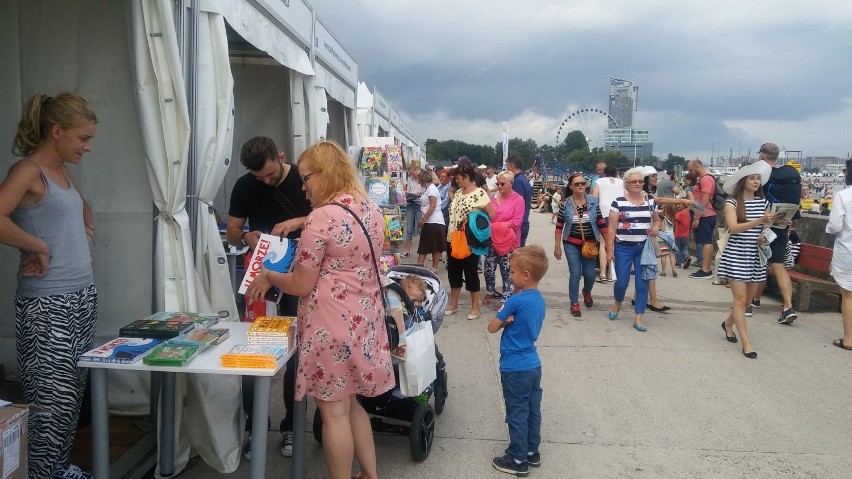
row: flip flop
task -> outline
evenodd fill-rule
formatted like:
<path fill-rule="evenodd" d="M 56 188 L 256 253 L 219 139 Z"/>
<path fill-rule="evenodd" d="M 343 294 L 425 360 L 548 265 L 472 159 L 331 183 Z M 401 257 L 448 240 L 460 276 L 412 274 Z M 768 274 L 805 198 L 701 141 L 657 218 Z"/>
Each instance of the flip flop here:
<path fill-rule="evenodd" d="M 843 340 L 842 338 L 840 339 L 834 340 L 832 344 L 835 346 L 843 349 L 852 351 L 852 347 L 848 347 L 843 344 Z"/>

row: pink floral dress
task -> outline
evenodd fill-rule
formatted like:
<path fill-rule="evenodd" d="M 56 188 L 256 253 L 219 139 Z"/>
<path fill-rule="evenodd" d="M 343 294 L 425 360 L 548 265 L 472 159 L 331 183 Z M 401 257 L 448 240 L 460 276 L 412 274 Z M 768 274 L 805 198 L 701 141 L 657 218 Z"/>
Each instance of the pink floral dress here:
<path fill-rule="evenodd" d="M 310 294 L 300 298 L 298 312 L 299 351 L 296 390 L 297 401 L 307 395 L 327 401 L 339 400 L 354 394 L 373 397 L 390 390 L 394 385 L 390 353 L 384 322 L 384 309 L 369 244 L 360 225 L 350 213 L 336 205 L 330 204 L 313 210 L 308 216 L 300 239 L 297 262 L 305 268 L 320 268 L 318 280 Z M 381 248 L 384 236 L 384 220 L 380 209 L 373 202 L 356 200 L 351 195 L 337 197 L 335 201 L 348 206 L 362 221 L 369 231 L 374 247 Z"/>

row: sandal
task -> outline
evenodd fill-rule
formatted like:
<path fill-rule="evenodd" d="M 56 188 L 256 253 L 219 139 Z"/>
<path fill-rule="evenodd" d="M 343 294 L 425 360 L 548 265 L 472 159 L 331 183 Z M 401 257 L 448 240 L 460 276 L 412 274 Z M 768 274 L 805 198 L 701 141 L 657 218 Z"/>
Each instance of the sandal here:
<path fill-rule="evenodd" d="M 601 283 L 605 283 L 607 280 L 607 278 L 602 274 L 598 276 L 598 282 Z"/>
<path fill-rule="evenodd" d="M 712 282 L 713 285 L 726 285 L 728 284 L 728 280 L 722 279 L 717 279 Z"/>
<path fill-rule="evenodd" d="M 842 338 L 840 339 L 834 340 L 832 344 L 835 346 L 843 349 L 852 351 L 852 347 L 848 347 L 843 344 L 843 340 Z"/>
<path fill-rule="evenodd" d="M 491 301 L 492 297 L 492 295 L 487 294 L 481 299 L 480 304 L 483 305 L 489 305 Z"/>

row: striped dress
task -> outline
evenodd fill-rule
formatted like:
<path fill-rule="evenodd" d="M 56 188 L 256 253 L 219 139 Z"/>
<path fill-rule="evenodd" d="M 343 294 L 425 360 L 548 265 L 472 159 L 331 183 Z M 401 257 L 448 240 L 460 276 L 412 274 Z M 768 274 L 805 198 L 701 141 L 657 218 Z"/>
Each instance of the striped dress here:
<path fill-rule="evenodd" d="M 757 240 L 762 229 L 760 225 L 730 236 L 721 258 L 718 271 L 718 277 L 741 282 L 760 282 L 766 280 L 766 266 L 761 266 L 759 261 Z M 746 221 L 752 221 L 763 216 L 769 204 L 764 198 L 756 198 L 745 202 Z M 736 199 L 728 198 L 725 203 L 737 207 Z"/>

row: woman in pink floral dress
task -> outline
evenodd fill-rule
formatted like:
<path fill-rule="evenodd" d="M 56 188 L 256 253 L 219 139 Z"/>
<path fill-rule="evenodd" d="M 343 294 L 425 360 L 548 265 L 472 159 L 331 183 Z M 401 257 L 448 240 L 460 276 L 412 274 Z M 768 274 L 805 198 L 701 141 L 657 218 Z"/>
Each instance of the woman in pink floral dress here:
<path fill-rule="evenodd" d="M 394 385 L 380 286 L 368 240 L 356 218 L 335 203 L 343 204 L 352 210 L 368 229 L 374 249 L 380 248 L 384 237 L 384 222 L 381 210 L 369 200 L 353 165 L 344 151 L 334 142 L 322 141 L 308 148 L 299 158 L 298 167 L 305 191 L 314 208 L 304 226 L 294 267 L 292 273 L 279 273 L 263 270 L 255 281 L 257 292 L 265 291 L 270 283 L 290 294 L 299 296 L 299 364 L 296 383 L 296 400 L 308 395 L 315 399 L 323 420 L 323 448 L 331 479 L 350 478 L 353 456 L 358 458 L 363 479 L 377 478 L 375 450 L 369 418 L 355 398 L 356 394 L 373 397 L 390 390 Z"/>

